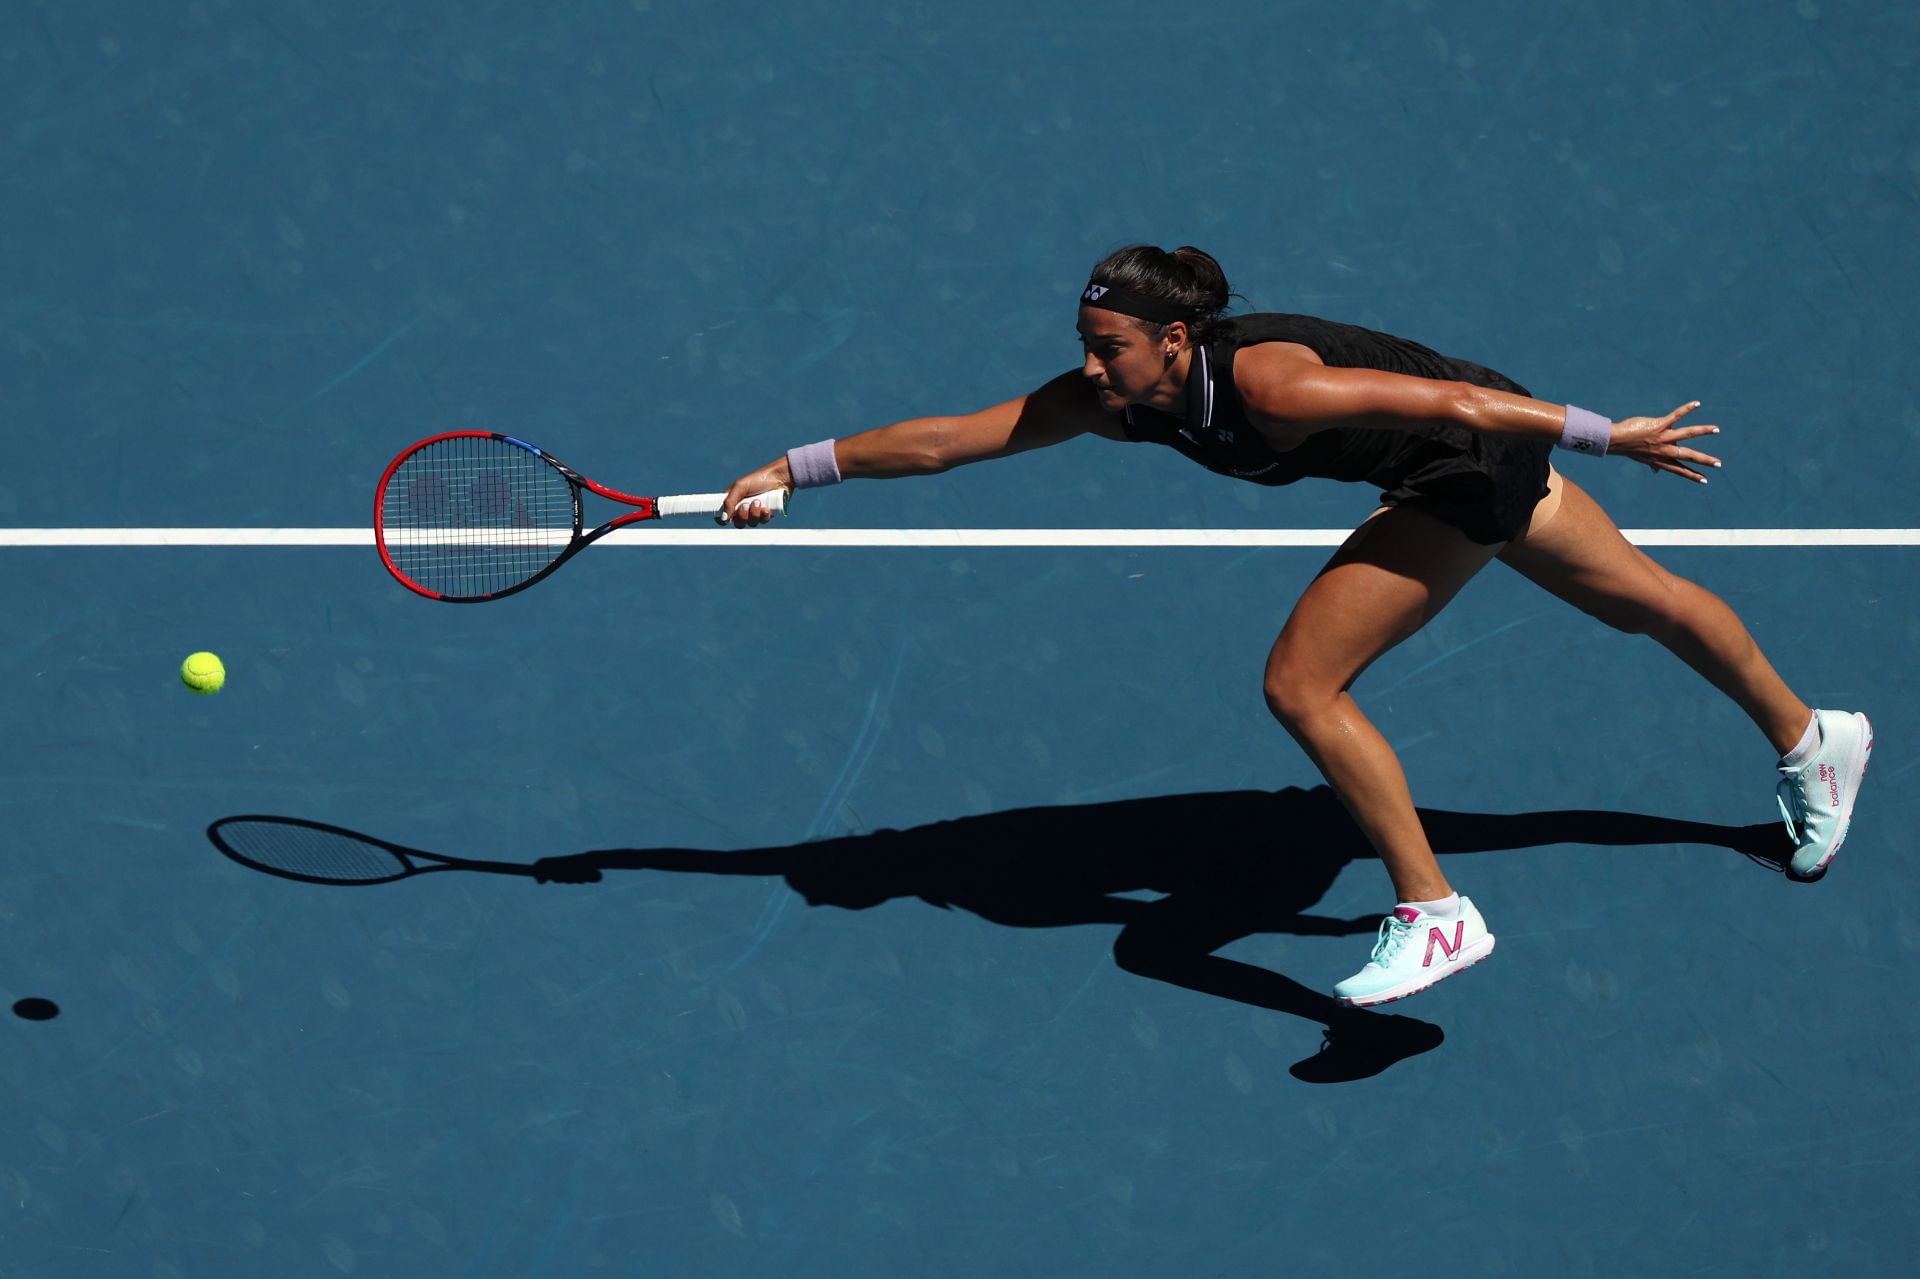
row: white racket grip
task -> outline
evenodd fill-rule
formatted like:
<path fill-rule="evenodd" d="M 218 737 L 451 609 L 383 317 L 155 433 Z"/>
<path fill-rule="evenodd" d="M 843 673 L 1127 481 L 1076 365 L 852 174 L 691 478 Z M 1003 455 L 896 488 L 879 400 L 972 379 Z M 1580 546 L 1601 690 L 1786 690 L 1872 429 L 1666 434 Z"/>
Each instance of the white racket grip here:
<path fill-rule="evenodd" d="M 700 515 L 713 516 L 718 523 L 727 523 L 731 514 L 723 510 L 725 493 L 694 495 L 662 496 L 656 500 L 656 509 L 661 518 Z M 787 493 L 783 487 L 745 499 L 745 502 L 761 502 L 772 514 L 785 514 Z"/>

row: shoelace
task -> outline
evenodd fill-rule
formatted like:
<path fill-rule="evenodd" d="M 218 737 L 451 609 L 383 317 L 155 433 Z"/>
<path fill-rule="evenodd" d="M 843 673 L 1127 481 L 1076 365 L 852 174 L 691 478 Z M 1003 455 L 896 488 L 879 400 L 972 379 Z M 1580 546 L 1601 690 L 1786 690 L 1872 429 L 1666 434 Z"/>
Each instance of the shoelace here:
<path fill-rule="evenodd" d="M 1783 776 L 1776 789 L 1776 799 L 1790 839 L 1798 844 L 1807 813 L 1805 796 L 1796 776 Z"/>
<path fill-rule="evenodd" d="M 1383 919 L 1371 958 L 1373 962 L 1383 967 L 1390 966 L 1396 956 L 1412 935 L 1414 925 L 1399 919 L 1397 915 L 1390 915 Z"/>

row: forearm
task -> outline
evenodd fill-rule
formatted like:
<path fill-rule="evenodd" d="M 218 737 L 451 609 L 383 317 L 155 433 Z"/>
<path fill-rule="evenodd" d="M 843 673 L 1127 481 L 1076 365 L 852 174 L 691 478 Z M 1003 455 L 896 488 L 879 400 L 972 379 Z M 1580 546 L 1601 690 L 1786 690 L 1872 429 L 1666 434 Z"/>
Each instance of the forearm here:
<path fill-rule="evenodd" d="M 1472 430 L 1489 434 L 1528 437 L 1553 442 L 1559 441 L 1566 424 L 1567 406 L 1466 383 L 1452 383 L 1448 419 Z"/>
<path fill-rule="evenodd" d="M 1568 424 L 1567 406 L 1457 380 L 1431 379 L 1373 369 L 1327 367 L 1272 355 L 1252 367 L 1244 377 L 1236 366 L 1236 380 L 1249 406 L 1288 434 L 1304 425 L 1309 432 L 1336 427 L 1378 430 L 1401 430 L 1431 425 L 1454 425 L 1484 433 L 1559 442 Z"/>
<path fill-rule="evenodd" d="M 832 471 L 813 480 L 813 484 L 834 483 L 853 478 L 877 479 L 936 474 L 954 465 L 941 451 L 945 419 L 932 418 L 908 420 L 815 445 L 802 452 L 818 449 L 831 449 Z M 761 476 L 768 485 L 791 488 L 802 487 L 794 473 L 794 451 L 781 455 L 752 475 Z"/>
<path fill-rule="evenodd" d="M 1001 457 L 1060 442 L 1089 428 L 1086 422 L 1076 421 L 1071 413 L 1048 412 L 1029 396 L 962 416 L 937 416 L 905 420 L 833 441 L 834 478 L 825 482 L 857 478 L 880 479 L 937 474 L 965 464 Z"/>
<path fill-rule="evenodd" d="M 937 474 L 964 464 L 1001 457 L 1060 442 L 1089 431 L 1102 431 L 1105 422 L 1077 372 L 1062 375 L 1033 393 L 965 415 L 909 419 L 842 438 L 797 446 L 771 463 L 736 480 L 725 500 L 737 526 L 745 526 L 738 513 L 742 500 L 782 485 L 790 490 L 822 487 L 853 478 L 879 479 Z M 745 518 L 763 521 L 768 516 L 751 512 Z"/>
<path fill-rule="evenodd" d="M 887 479 L 940 473 L 966 459 L 953 456 L 951 418 L 922 418 L 902 421 L 834 440 L 831 445 L 839 479 Z M 788 456 L 783 455 L 766 468 L 782 483 L 793 485 Z"/>
<path fill-rule="evenodd" d="M 1328 367 L 1283 354 L 1277 345 L 1247 347 L 1235 368 L 1236 382 L 1256 426 L 1287 447 L 1297 446 L 1300 435 L 1331 428 L 1403 430 L 1431 423 L 1459 425 L 1479 432 L 1543 441 L 1590 457 L 1622 453 L 1651 467 L 1703 482 L 1706 477 L 1694 467 L 1719 467 L 1718 460 L 1684 445 L 1684 441 L 1719 431 L 1715 425 L 1677 427 L 1676 422 L 1700 406 L 1695 400 L 1659 417 L 1633 417 L 1614 421 L 1584 408 L 1536 399 L 1460 381 L 1429 379 L 1369 369 Z"/>
<path fill-rule="evenodd" d="M 953 455 L 953 418 L 929 417 L 902 421 L 835 440 L 835 459 L 842 479 L 862 478 L 881 479 L 942 473 L 960 460 Z"/>

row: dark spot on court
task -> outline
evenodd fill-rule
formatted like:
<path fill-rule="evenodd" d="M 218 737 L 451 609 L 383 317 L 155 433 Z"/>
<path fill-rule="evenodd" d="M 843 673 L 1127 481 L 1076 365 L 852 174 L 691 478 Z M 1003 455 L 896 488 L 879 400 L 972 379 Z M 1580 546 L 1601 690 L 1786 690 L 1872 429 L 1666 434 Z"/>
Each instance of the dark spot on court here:
<path fill-rule="evenodd" d="M 14 1014 L 23 1019 L 35 1021 L 45 1021 L 55 1019 L 60 1013 L 59 1007 L 53 1001 L 36 997 L 19 999 L 12 1006 Z"/>

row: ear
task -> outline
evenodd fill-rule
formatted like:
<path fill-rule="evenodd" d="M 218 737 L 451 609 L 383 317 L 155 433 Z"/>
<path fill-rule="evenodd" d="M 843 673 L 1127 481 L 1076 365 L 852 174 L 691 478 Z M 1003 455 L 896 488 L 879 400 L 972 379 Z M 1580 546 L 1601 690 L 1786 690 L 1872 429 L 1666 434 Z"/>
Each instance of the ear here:
<path fill-rule="evenodd" d="M 1163 341 L 1175 354 L 1190 342 L 1191 334 L 1188 324 L 1184 321 L 1177 320 L 1165 325 Z"/>

